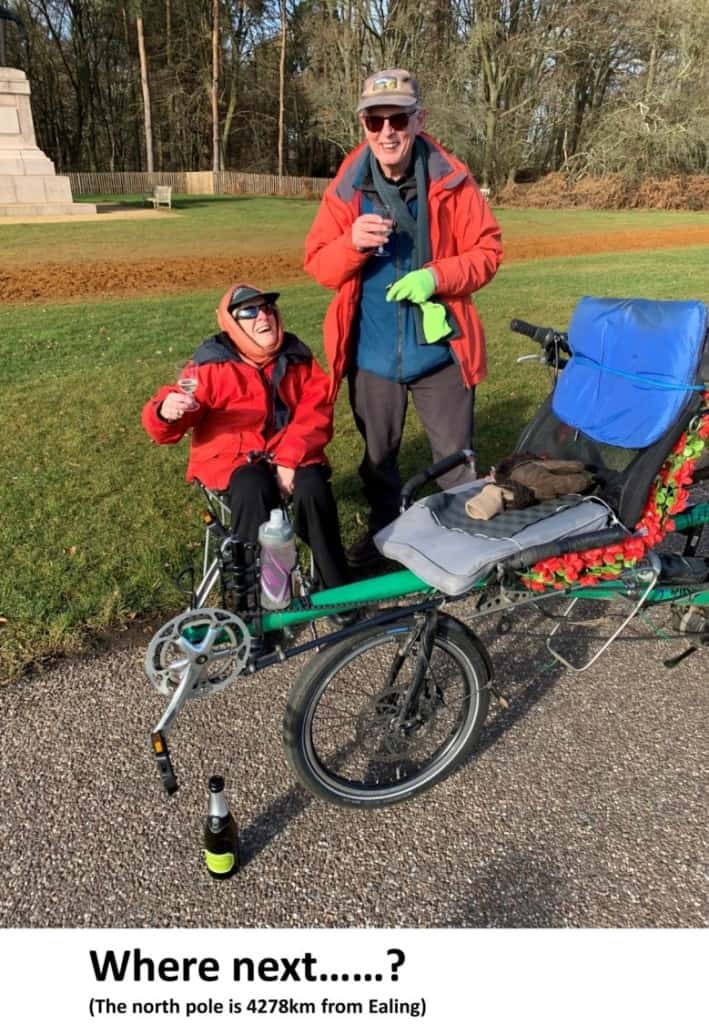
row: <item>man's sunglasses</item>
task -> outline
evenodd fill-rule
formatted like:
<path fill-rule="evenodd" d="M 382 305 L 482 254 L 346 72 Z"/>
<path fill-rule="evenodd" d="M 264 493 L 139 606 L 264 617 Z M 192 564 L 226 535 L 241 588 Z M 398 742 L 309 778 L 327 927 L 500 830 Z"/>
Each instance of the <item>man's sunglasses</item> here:
<path fill-rule="evenodd" d="M 386 120 L 394 131 L 403 131 L 407 126 L 412 113 L 403 112 L 399 112 L 392 115 L 386 116 L 370 114 L 364 116 L 364 122 L 367 130 L 373 133 L 377 133 L 381 131 Z"/>
<path fill-rule="evenodd" d="M 264 303 L 245 306 L 232 310 L 232 315 L 235 320 L 245 320 L 256 319 L 261 311 L 267 314 L 274 314 L 276 310 L 276 303 L 265 302 Z"/>

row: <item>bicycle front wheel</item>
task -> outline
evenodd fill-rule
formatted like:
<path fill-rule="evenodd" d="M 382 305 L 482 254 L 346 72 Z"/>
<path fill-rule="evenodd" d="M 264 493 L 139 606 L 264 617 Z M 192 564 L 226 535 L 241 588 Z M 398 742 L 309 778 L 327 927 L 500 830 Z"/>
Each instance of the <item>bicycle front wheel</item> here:
<path fill-rule="evenodd" d="M 377 627 L 346 639 L 312 658 L 290 691 L 284 722 L 284 742 L 288 761 L 302 783 L 314 794 L 341 805 L 370 808 L 389 805 L 413 797 L 443 779 L 470 755 L 478 739 L 488 709 L 490 672 L 484 650 L 473 633 L 454 618 L 440 614 L 430 658 L 421 677 L 419 625 L 411 618 L 386 627 Z"/>

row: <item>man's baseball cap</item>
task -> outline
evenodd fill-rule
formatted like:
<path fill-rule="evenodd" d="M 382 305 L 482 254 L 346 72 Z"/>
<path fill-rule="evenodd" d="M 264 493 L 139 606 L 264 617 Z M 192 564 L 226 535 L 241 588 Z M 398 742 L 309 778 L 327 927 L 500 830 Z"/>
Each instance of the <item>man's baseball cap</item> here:
<path fill-rule="evenodd" d="M 365 82 L 357 109 L 357 113 L 376 106 L 393 106 L 405 108 L 412 108 L 417 106 L 419 98 L 419 89 L 417 80 L 407 71 L 402 69 L 387 69 L 378 72 L 368 77 Z"/>
<path fill-rule="evenodd" d="M 274 303 L 278 300 L 280 293 L 274 292 L 264 292 L 252 286 L 243 284 L 239 284 L 234 287 L 228 303 L 228 311 L 245 304 L 253 302 L 256 300 L 263 300 L 270 303 Z"/>

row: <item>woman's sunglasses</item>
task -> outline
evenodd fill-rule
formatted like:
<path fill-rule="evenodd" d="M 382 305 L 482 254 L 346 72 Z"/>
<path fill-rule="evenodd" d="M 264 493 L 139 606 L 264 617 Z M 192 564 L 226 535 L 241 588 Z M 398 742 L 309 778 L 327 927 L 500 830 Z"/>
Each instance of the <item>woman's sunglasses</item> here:
<path fill-rule="evenodd" d="M 396 131 L 403 131 L 407 126 L 412 113 L 400 112 L 389 116 L 375 115 L 374 114 L 364 115 L 364 122 L 367 130 L 373 133 L 377 133 L 381 131 L 384 125 L 385 121 L 389 123 L 392 129 Z"/>
<path fill-rule="evenodd" d="M 245 320 L 256 319 L 262 310 L 267 314 L 274 314 L 276 310 L 275 303 L 265 302 L 264 303 L 245 306 L 232 310 L 232 315 L 235 320 Z"/>

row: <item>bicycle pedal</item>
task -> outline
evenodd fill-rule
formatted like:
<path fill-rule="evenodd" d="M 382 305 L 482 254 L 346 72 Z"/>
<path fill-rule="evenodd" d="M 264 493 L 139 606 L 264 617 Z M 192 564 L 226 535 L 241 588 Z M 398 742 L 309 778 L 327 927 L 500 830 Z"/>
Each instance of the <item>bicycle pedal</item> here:
<path fill-rule="evenodd" d="M 165 737 L 162 732 L 155 732 L 151 734 L 151 745 L 156 761 L 161 781 L 168 796 L 173 795 L 179 788 L 172 764 L 169 751 Z"/>

